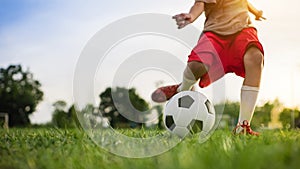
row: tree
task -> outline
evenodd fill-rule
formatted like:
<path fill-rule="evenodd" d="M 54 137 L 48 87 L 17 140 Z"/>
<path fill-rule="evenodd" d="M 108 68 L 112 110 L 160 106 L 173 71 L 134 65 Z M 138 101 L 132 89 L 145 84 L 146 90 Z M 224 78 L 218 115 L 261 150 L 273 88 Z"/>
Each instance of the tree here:
<path fill-rule="evenodd" d="M 21 65 L 11 65 L 6 68 L 1 68 L 0 71 L 0 112 L 5 112 L 9 114 L 9 126 L 25 126 L 30 124 L 29 115 L 33 113 L 36 109 L 36 107 L 40 101 L 42 101 L 43 96 L 43 92 L 40 90 L 41 86 L 40 82 L 34 79 L 32 73 L 28 71 L 23 71 Z"/>
<path fill-rule="evenodd" d="M 294 121 L 295 127 L 300 127 L 300 126 L 297 125 L 299 125 L 300 111 L 296 109 L 286 108 L 284 108 L 282 112 L 280 114 L 279 120 L 280 120 L 284 128 L 291 128 L 292 126 L 292 122 L 293 124 L 292 119 L 293 121 L 292 117 L 292 113 L 294 113 L 295 123 Z"/>
<path fill-rule="evenodd" d="M 252 122 L 251 123 L 252 127 L 257 128 L 255 127 L 259 127 L 262 125 L 267 126 L 271 119 L 271 112 L 273 109 L 276 102 L 275 101 L 272 103 L 268 102 L 261 106 L 256 107 Z M 236 125 L 238 119 L 240 108 L 240 103 L 238 102 L 233 102 L 227 101 L 227 102 L 220 104 L 215 105 L 215 108 L 217 112 L 222 112 L 223 110 L 223 115 L 228 115 L 230 118 L 229 124 L 230 123 L 233 121 L 233 123 L 229 125 Z"/>
<path fill-rule="evenodd" d="M 152 109 L 156 110 L 158 114 L 158 122 L 157 127 L 160 129 L 164 129 L 165 128 L 163 118 L 163 106 L 161 105 L 155 105 L 157 106 L 153 106 Z"/>
<path fill-rule="evenodd" d="M 73 105 L 72 104 L 68 110 L 67 115 L 68 113 L 68 117 L 70 121 L 70 123 L 71 123 L 73 127 L 77 127 L 80 128 L 80 126 L 81 126 L 78 118 L 77 115 L 78 110 L 76 108 L 74 104 Z"/>
<path fill-rule="evenodd" d="M 76 114 L 76 110 L 74 105 L 71 105 L 67 110 L 67 105 L 65 101 L 60 100 L 58 101 L 57 101 L 53 104 L 54 108 L 54 110 L 52 118 L 52 123 L 56 126 L 60 128 L 72 128 L 79 127 L 80 125 L 79 121 Z"/>
<path fill-rule="evenodd" d="M 100 98 L 101 102 L 100 101 L 99 109 L 102 114 L 103 117 L 107 117 L 109 119 L 111 127 L 134 127 L 142 125 L 138 122 L 145 121 L 146 116 L 149 112 L 149 107 L 148 103 L 137 94 L 135 89 L 133 88 L 129 89 L 117 87 L 116 89 L 107 88 L 104 92 L 100 94 Z"/>
<path fill-rule="evenodd" d="M 107 128 L 109 127 L 108 120 L 107 118 L 103 117 L 101 113 L 100 112 L 99 108 L 91 104 L 87 104 L 82 110 L 78 111 L 78 120 L 79 118 L 82 123 L 81 122 L 81 127 L 84 129 L 90 128 L 88 129 Z"/>
<path fill-rule="evenodd" d="M 68 116 L 66 110 L 65 110 L 67 105 L 65 101 L 63 101 L 59 100 L 61 101 L 57 101 L 53 104 L 54 108 L 54 111 L 52 117 L 52 123 L 56 126 L 60 128 L 62 128 L 68 126 L 69 126 L 68 121 Z"/>
<path fill-rule="evenodd" d="M 252 122 L 251 120 L 251 125 L 255 127 L 268 126 L 270 121 L 271 121 L 271 113 L 274 108 L 279 104 L 279 101 L 274 100 L 276 101 L 272 102 L 267 102 L 262 106 L 260 106 L 256 107 L 255 112 L 253 118 Z"/>
<path fill-rule="evenodd" d="M 224 110 L 223 114 L 227 114 L 228 115 L 237 121 L 238 120 L 239 112 L 240 105 L 239 102 L 229 102 L 228 100 L 225 104 L 225 106 L 221 104 L 221 106 L 224 106 Z"/>

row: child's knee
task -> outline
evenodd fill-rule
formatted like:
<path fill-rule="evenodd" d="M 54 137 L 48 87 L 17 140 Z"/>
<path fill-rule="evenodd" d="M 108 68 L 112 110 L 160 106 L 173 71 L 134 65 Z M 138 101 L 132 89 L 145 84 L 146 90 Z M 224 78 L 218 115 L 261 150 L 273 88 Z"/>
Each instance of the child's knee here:
<path fill-rule="evenodd" d="M 191 72 L 196 79 L 198 79 L 206 73 L 207 73 L 207 71 L 208 69 L 206 65 L 200 62 L 196 61 L 191 61 L 193 62 L 189 62 L 188 65 L 188 70 L 185 71 L 190 72 Z"/>

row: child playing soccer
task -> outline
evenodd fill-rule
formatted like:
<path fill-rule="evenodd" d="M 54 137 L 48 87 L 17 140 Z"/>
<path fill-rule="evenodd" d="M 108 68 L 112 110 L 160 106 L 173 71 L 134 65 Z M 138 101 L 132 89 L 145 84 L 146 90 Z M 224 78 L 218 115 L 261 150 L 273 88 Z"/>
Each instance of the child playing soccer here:
<path fill-rule="evenodd" d="M 191 52 L 189 56 L 187 65 L 183 73 L 183 78 L 181 83 L 176 85 L 161 87 L 156 90 L 152 93 L 152 99 L 156 102 L 164 102 L 168 100 L 177 93 L 182 91 L 191 90 L 194 84 L 200 79 L 199 84 L 200 87 L 205 87 L 224 76 L 227 73 L 233 73 L 244 78 L 243 84 L 241 88 L 241 92 L 240 109 L 238 123 L 234 130 L 234 134 L 242 134 L 259 135 L 259 133 L 253 131 L 250 127 L 250 123 L 255 109 L 260 86 L 261 77 L 264 59 L 264 53 L 263 48 L 257 37 L 257 32 L 250 20 L 248 12 L 250 12 L 256 16 L 256 20 L 265 19 L 262 15 L 262 11 L 258 11 L 246 0 L 196 0 L 188 13 L 182 13 L 174 16 L 179 29 L 183 28 L 187 25 L 194 22 L 204 11 L 206 18 L 203 32 L 199 39 L 198 43 Z"/>

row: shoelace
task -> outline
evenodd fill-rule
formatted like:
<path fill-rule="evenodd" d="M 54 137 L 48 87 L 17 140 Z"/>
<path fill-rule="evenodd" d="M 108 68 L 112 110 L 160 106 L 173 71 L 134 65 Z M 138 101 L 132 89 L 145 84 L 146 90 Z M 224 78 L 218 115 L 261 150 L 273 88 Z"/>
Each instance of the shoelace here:
<path fill-rule="evenodd" d="M 242 130 L 244 134 L 248 134 L 257 136 L 261 135 L 257 132 L 254 132 L 251 128 L 248 121 L 246 120 L 245 120 L 241 123 L 243 124 L 238 124 L 235 128 L 233 132 L 233 134 L 238 134 L 242 132 Z M 240 130 L 238 133 L 237 131 L 239 127 L 240 129 Z"/>
<path fill-rule="evenodd" d="M 234 133 L 237 134 L 236 131 L 239 127 L 244 128 L 242 129 L 247 131 L 245 132 L 252 133 L 252 129 L 251 129 L 248 121 L 246 120 L 244 120 L 241 125 L 239 122 L 238 124 L 234 129 Z"/>

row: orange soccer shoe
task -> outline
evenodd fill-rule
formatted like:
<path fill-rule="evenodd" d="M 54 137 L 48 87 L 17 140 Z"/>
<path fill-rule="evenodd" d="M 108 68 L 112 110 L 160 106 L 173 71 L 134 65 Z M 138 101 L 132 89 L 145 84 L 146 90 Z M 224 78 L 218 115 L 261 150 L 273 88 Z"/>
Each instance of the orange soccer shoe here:
<path fill-rule="evenodd" d="M 244 120 L 241 125 L 240 123 L 234 128 L 233 133 L 235 135 L 243 134 L 246 135 L 250 135 L 259 136 L 260 134 L 260 133 L 253 131 L 250 126 L 248 121 L 246 120 Z"/>

